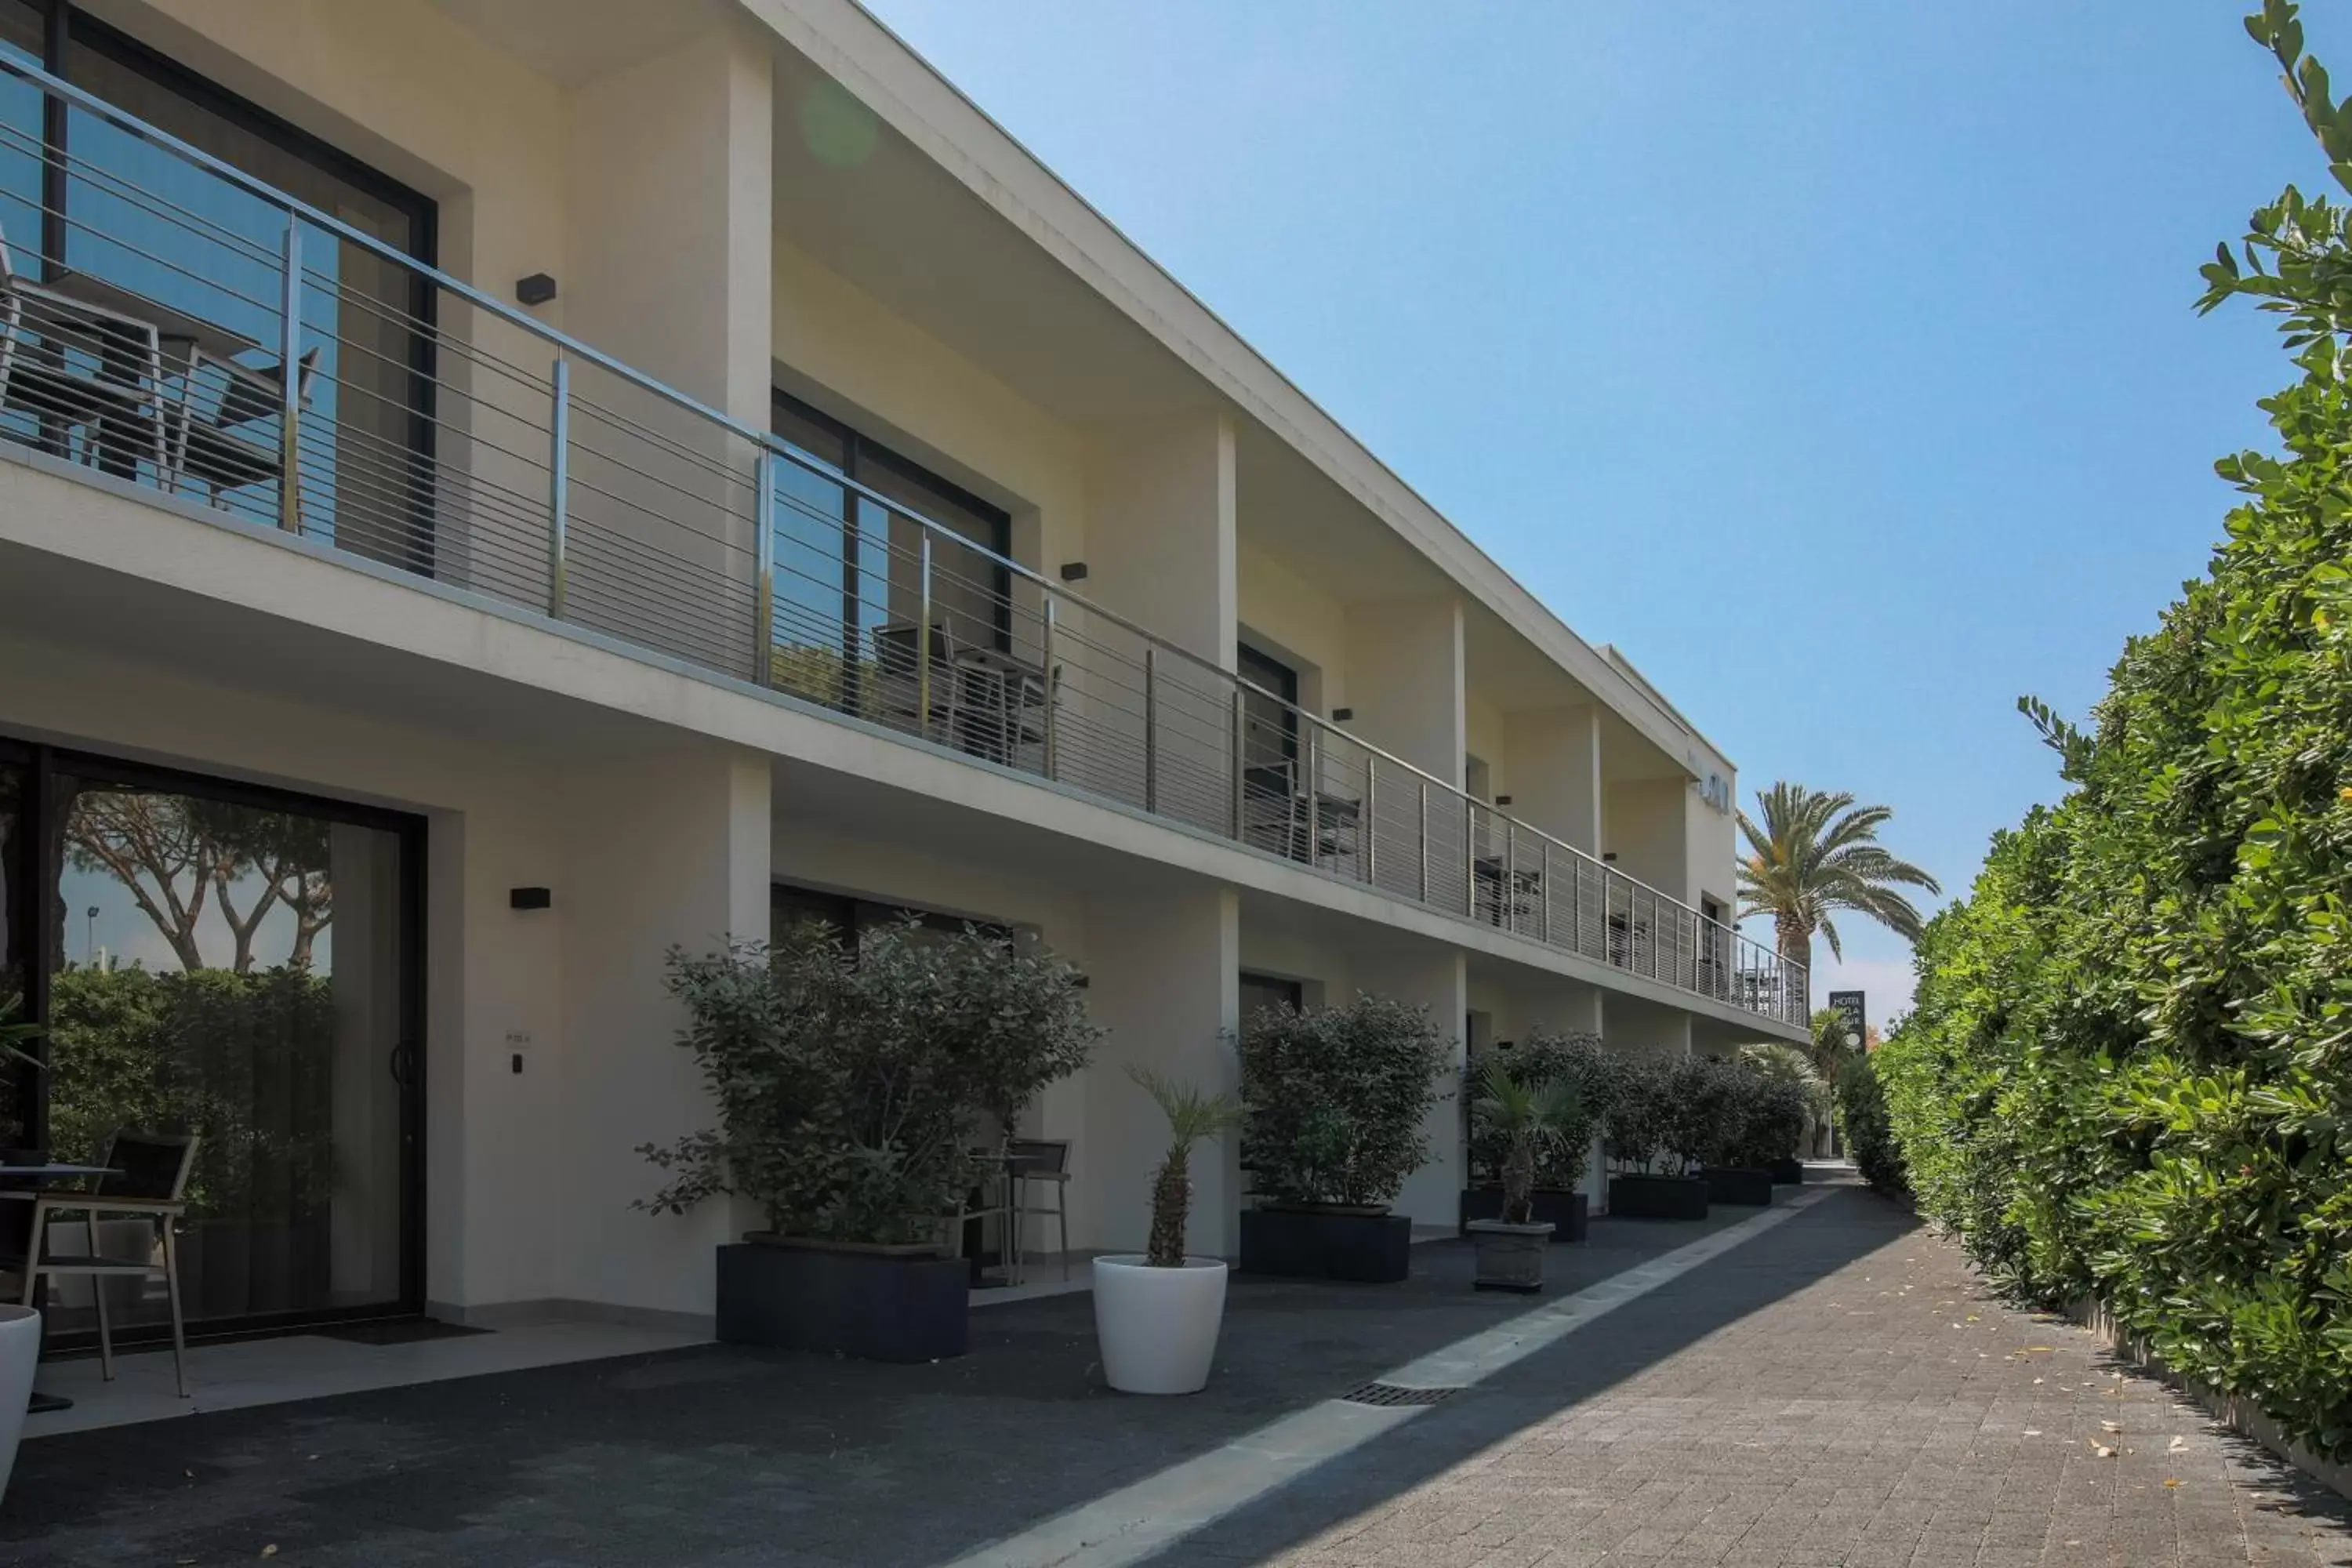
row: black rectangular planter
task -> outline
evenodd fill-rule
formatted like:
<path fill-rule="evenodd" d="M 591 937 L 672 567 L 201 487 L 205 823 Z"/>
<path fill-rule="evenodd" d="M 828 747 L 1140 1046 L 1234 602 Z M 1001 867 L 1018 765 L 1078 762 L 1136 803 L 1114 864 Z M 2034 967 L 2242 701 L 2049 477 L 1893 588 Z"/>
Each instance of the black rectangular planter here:
<path fill-rule="evenodd" d="M 1773 1201 L 1774 1182 L 1770 1173 L 1763 1169 L 1710 1167 L 1704 1172 L 1709 1202 L 1730 1205 L 1769 1205 Z"/>
<path fill-rule="evenodd" d="M 1531 1195 L 1531 1222 L 1552 1224 L 1555 1227 L 1549 1239 L 1553 1244 L 1580 1243 L 1587 1238 L 1589 1201 L 1585 1194 L 1538 1188 Z M 1499 1186 L 1465 1188 L 1460 1194 L 1458 1235 L 1466 1237 L 1469 1221 L 1500 1218 L 1503 1194 Z"/>
<path fill-rule="evenodd" d="M 1240 1269 L 1245 1273 L 1371 1283 L 1391 1283 L 1405 1280 L 1410 1271 L 1411 1221 L 1407 1216 L 1304 1209 L 1260 1208 L 1244 1211 L 1240 1217 Z"/>
<path fill-rule="evenodd" d="M 1801 1161 L 1793 1156 L 1772 1161 L 1768 1167 L 1774 1184 L 1802 1184 L 1804 1178 L 1804 1167 Z"/>
<path fill-rule="evenodd" d="M 747 1242 L 717 1248 L 717 1338 L 724 1342 L 782 1348 L 887 1362 L 918 1363 L 961 1356 L 968 1346 L 969 1266 L 964 1259 Z"/>
<path fill-rule="evenodd" d="M 1609 1212 L 1613 1217 L 1684 1220 L 1706 1219 L 1708 1210 L 1708 1184 L 1700 1178 L 1634 1173 L 1612 1175 L 1609 1186 Z"/>

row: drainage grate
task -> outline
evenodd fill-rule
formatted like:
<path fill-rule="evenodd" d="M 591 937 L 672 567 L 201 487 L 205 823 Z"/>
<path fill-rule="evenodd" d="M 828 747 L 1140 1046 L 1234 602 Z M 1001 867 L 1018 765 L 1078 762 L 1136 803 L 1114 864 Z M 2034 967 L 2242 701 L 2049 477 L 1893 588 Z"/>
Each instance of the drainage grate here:
<path fill-rule="evenodd" d="M 1430 1405 L 1442 1402 L 1459 1390 L 1452 1387 L 1416 1388 L 1375 1382 L 1365 1384 L 1340 1396 L 1344 1401 L 1376 1406 L 1409 1406 Z"/>

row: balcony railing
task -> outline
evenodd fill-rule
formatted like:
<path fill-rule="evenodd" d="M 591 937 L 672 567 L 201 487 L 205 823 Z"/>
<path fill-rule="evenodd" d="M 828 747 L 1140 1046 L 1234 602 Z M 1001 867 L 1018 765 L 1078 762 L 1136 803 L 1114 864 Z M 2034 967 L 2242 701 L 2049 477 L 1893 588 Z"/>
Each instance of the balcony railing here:
<path fill-rule="evenodd" d="M 1680 902 L 917 513 L 758 428 L 729 417 L 43 72 L 1 58 L 0 67 L 108 132 L 47 146 L 38 112 L 0 125 L 0 436 L 104 472 L 679 659 L 849 718 L 1188 826 L 1333 878 L 1792 1025 L 1807 1016 L 1804 969 Z"/>

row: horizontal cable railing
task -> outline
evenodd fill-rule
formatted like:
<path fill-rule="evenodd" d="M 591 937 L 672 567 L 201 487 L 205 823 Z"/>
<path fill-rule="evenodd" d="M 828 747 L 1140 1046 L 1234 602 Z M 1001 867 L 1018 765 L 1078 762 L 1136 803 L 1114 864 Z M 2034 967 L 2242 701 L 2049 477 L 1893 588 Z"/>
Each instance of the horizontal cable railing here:
<path fill-rule="evenodd" d="M 68 141 L 50 145 L 40 102 L 0 104 L 0 438 L 619 639 L 896 732 L 1227 839 L 1275 858 L 1788 1024 L 1806 1019 L 1803 965 L 881 494 L 762 430 L 724 416 L 38 70 L 2 58 L 0 69 L 67 106 Z M 93 157 L 70 132 L 84 120 L 111 127 Z"/>

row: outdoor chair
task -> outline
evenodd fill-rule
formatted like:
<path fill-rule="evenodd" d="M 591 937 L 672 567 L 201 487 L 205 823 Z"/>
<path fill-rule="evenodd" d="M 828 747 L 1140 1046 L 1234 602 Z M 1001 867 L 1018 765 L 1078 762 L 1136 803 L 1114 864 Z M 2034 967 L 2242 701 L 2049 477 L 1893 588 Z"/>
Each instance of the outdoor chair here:
<path fill-rule="evenodd" d="M 247 433 L 254 426 L 283 416 L 283 366 L 257 369 L 196 351 L 188 369 L 188 398 L 177 420 L 172 446 L 170 469 L 176 480 L 191 480 L 204 489 L 210 503 L 218 506 L 222 493 L 284 479 L 284 446 L 275 433 L 258 440 Z M 297 405 L 309 404 L 320 351 L 315 345 L 297 361 Z M 219 399 L 208 416 L 199 412 L 194 404 L 200 384 L 217 384 Z"/>
<path fill-rule="evenodd" d="M 22 1278 L 22 1305 L 37 1307 L 42 1279 L 89 1278 L 96 1304 L 102 1375 L 110 1382 L 116 1374 L 106 1279 L 162 1279 L 168 1299 L 175 1372 L 180 1397 L 189 1397 L 175 1226 L 186 1211 L 185 1190 L 196 1154 L 196 1136 L 125 1132 L 114 1134 L 99 1163 L 119 1173 L 97 1178 L 89 1191 L 0 1192 L 0 1198 L 30 1205 L 32 1216 L 24 1253 L 0 1260 L 0 1272 Z M 100 1256 L 99 1222 L 103 1217 L 134 1217 L 149 1221 L 159 1234 L 146 1256 L 135 1258 Z M 79 1215 L 85 1226 L 87 1252 L 64 1254 L 53 1250 L 50 1220 L 62 1215 Z"/>
<path fill-rule="evenodd" d="M 1007 1229 L 1011 1243 L 1013 1276 L 1017 1283 L 1023 1274 L 1023 1232 L 1028 1216 L 1053 1217 L 1058 1222 L 1062 1276 L 1066 1282 L 1070 1276 L 1070 1254 L 1066 1204 L 1071 1144 L 1069 1141 L 1013 1139 L 1007 1142 Z M 1053 1197 L 1052 1207 L 1031 1206 L 1029 1188 L 1031 1183 L 1045 1183 Z"/>
<path fill-rule="evenodd" d="M 165 464 L 161 404 L 163 367 L 161 338 L 157 325 L 120 310 L 74 298 L 18 269 L 16 257 L 0 230 L 0 410 L 30 416 L 42 447 L 62 453 L 69 451 L 71 431 L 83 430 L 83 460 L 121 476 L 133 476 L 143 458 L 162 469 Z"/>
<path fill-rule="evenodd" d="M 947 626 L 935 622 L 929 629 L 930 666 L 928 697 L 929 711 L 923 712 L 924 700 L 917 626 L 911 622 L 894 622 L 874 628 L 877 708 L 884 721 L 924 738 L 952 744 L 958 733 L 960 689 L 956 640 Z"/>

